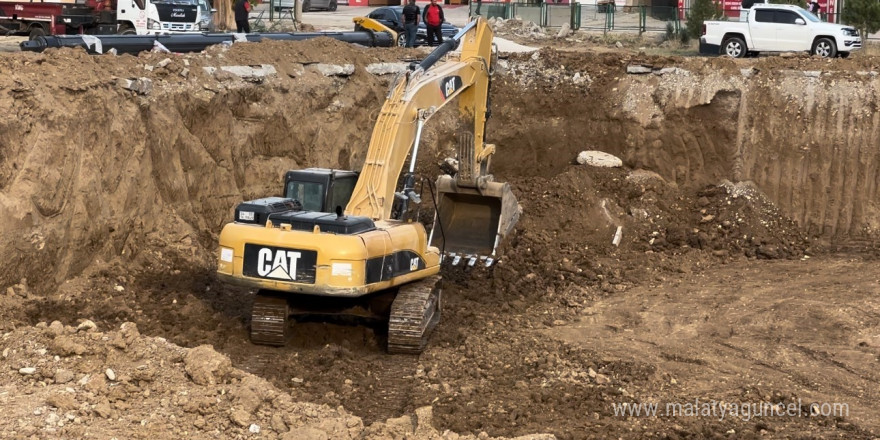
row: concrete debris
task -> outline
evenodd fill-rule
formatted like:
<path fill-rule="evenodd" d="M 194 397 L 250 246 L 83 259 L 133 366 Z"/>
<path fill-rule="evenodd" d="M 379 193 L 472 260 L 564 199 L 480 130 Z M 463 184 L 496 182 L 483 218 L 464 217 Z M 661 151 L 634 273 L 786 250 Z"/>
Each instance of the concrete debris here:
<path fill-rule="evenodd" d="M 371 74 L 375 75 L 379 75 L 394 74 L 406 71 L 409 65 L 408 63 L 397 63 L 384 62 L 380 63 L 373 63 L 366 66 L 366 71 Z"/>
<path fill-rule="evenodd" d="M 671 74 L 688 76 L 692 75 L 690 71 L 677 67 L 667 67 L 652 71 L 655 75 L 659 75 L 661 76 L 667 74 Z"/>
<path fill-rule="evenodd" d="M 337 65 L 333 64 L 317 63 L 308 65 L 308 69 L 319 73 L 325 76 L 351 76 L 355 71 L 355 66 L 352 64 Z"/>
<path fill-rule="evenodd" d="M 561 26 L 561 27 L 556 36 L 558 38 L 565 38 L 571 35 L 572 34 L 572 30 L 571 29 L 570 24 L 566 23 Z"/>
<path fill-rule="evenodd" d="M 273 65 L 265 64 L 248 66 L 241 65 L 237 66 L 221 66 L 219 69 L 214 67 L 203 67 L 204 71 L 209 75 L 213 75 L 219 71 L 226 72 L 244 79 L 251 80 L 260 80 L 264 78 L 277 75 L 277 71 Z"/>
<path fill-rule="evenodd" d="M 173 61 L 169 58 L 165 58 L 155 65 L 160 68 L 163 68 L 170 64 Z"/>
<path fill-rule="evenodd" d="M 576 160 L 578 164 L 600 167 L 606 167 L 610 168 L 622 166 L 622 160 L 614 156 L 604 152 L 592 150 L 584 151 L 579 153 Z"/>
<path fill-rule="evenodd" d="M 111 369 L 109 367 L 105 372 L 106 377 L 111 381 L 115 381 L 117 377 L 116 373 Z"/>
<path fill-rule="evenodd" d="M 743 77 L 748 78 L 752 77 L 753 75 L 757 73 L 757 70 L 753 68 L 745 68 L 740 70 Z"/>
<path fill-rule="evenodd" d="M 130 79 L 126 79 L 122 78 L 117 81 L 117 85 L 125 89 L 133 91 L 138 94 L 143 95 L 148 95 L 152 90 L 152 79 L 142 77 L 134 80 Z"/>
<path fill-rule="evenodd" d="M 19 373 L 23 375 L 34 375 L 36 372 L 36 368 L 32 367 L 25 367 L 19 369 Z"/>
<path fill-rule="evenodd" d="M 643 74 L 652 73 L 653 69 L 651 66 L 637 65 L 628 65 L 626 71 L 629 74 Z"/>

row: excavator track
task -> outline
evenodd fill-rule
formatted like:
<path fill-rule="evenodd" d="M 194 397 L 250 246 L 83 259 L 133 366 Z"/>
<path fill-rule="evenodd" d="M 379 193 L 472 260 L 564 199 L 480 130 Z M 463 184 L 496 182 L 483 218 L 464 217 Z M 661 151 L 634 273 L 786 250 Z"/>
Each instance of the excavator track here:
<path fill-rule="evenodd" d="M 276 346 L 282 346 L 286 344 L 288 333 L 288 326 L 289 306 L 286 298 L 258 292 L 255 297 L 251 315 L 251 341 L 256 344 Z"/>
<path fill-rule="evenodd" d="M 391 307 L 388 331 L 388 352 L 395 354 L 420 354 L 426 346 L 429 336 L 440 320 L 440 307 L 441 291 L 439 287 L 440 276 L 435 276 L 400 287 L 397 295 Z"/>

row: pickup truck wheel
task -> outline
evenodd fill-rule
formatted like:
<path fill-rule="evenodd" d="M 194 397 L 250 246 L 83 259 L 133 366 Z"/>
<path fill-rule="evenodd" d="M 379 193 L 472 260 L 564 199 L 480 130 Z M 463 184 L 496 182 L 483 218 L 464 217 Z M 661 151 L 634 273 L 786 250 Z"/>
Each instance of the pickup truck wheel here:
<path fill-rule="evenodd" d="M 812 53 L 823 58 L 833 58 L 837 56 L 837 50 L 836 45 L 834 41 L 828 38 L 820 38 L 814 43 Z"/>
<path fill-rule="evenodd" d="M 723 50 L 725 54 L 731 57 L 736 58 L 741 58 L 745 56 L 748 52 L 747 48 L 744 41 L 740 38 L 736 37 L 731 37 L 724 41 L 722 45 Z"/>

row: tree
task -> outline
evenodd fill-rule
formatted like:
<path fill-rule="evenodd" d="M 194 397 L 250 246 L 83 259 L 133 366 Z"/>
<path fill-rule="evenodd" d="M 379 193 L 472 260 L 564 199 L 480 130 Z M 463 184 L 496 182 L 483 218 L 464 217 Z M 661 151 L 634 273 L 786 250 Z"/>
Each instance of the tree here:
<path fill-rule="evenodd" d="M 686 15 L 687 23 L 686 28 L 691 37 L 697 39 L 701 37 L 702 27 L 704 21 L 713 19 L 721 15 L 719 9 L 719 5 L 713 0 L 695 0 L 691 3 L 691 7 Z"/>
<path fill-rule="evenodd" d="M 841 16 L 842 22 L 852 26 L 859 30 L 863 43 L 868 34 L 876 32 L 880 29 L 880 1 L 876 0 L 846 0 Z"/>
<path fill-rule="evenodd" d="M 213 0 L 213 6 L 217 11 L 215 17 L 215 23 L 217 30 L 232 30 L 236 29 L 233 7 L 235 1 L 231 0 Z"/>

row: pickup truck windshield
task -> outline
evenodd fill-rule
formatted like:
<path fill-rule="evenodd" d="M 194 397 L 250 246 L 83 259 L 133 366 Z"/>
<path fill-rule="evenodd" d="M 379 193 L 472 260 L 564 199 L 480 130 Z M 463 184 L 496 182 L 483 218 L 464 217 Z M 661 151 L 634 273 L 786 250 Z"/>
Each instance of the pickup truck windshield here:
<path fill-rule="evenodd" d="M 806 17 L 809 21 L 814 22 L 821 22 L 821 20 L 816 16 L 812 13 L 802 8 L 798 8 L 798 11 L 802 16 Z"/>

